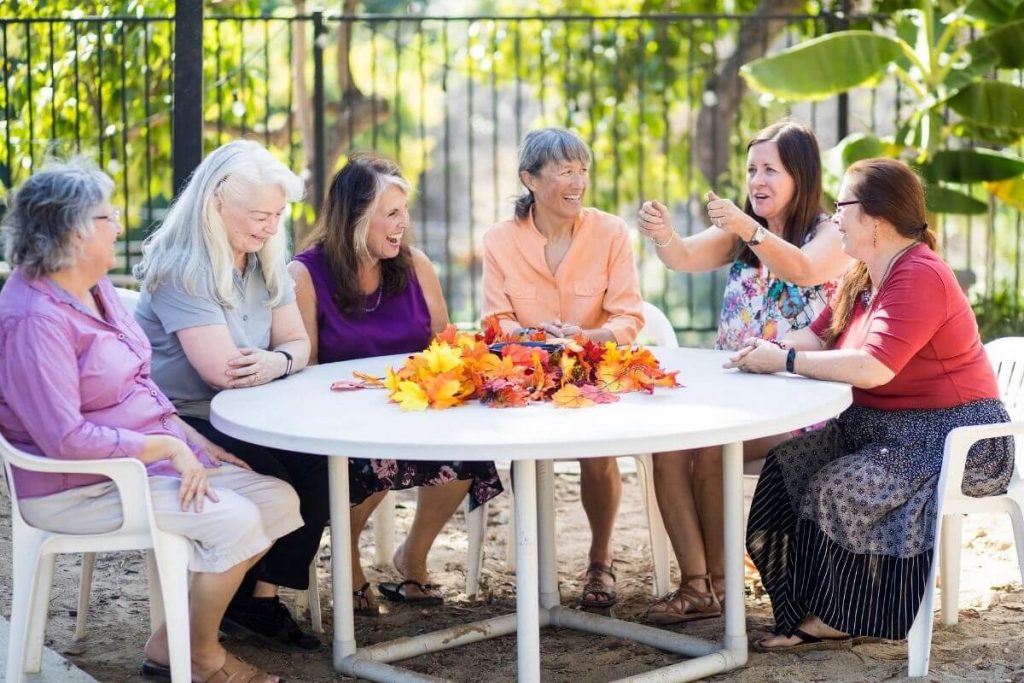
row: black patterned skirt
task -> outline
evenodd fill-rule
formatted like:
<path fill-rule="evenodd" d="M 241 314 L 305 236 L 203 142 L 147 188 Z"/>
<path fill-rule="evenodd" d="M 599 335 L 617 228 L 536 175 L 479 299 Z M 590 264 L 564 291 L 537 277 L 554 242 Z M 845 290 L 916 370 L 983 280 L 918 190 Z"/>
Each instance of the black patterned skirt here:
<path fill-rule="evenodd" d="M 822 429 L 788 440 L 770 452 L 753 497 L 747 531 L 747 547 L 771 599 L 777 633 L 791 635 L 807 615 L 814 614 L 831 627 L 850 634 L 895 639 L 906 638 L 922 600 L 930 570 L 935 539 L 936 495 L 945 438 L 956 427 L 1010 421 L 1000 400 L 983 400 L 948 409 L 883 411 L 853 405 Z M 981 497 L 1005 492 L 1014 464 L 1013 438 L 1006 437 L 976 442 L 969 453 L 962 490 L 968 495 Z"/>
<path fill-rule="evenodd" d="M 471 509 L 493 498 L 502 492 L 503 488 L 493 462 L 450 461 L 444 462 L 351 458 L 349 464 L 350 506 L 358 505 L 371 495 L 380 491 L 405 489 L 414 487 L 442 485 L 457 480 L 472 479 L 469 492 Z"/>

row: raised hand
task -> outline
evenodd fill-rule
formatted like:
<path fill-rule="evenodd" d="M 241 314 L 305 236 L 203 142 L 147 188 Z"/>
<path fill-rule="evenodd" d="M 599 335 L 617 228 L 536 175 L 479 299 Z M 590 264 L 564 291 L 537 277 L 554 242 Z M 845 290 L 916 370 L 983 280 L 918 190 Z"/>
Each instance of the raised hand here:
<path fill-rule="evenodd" d="M 720 229 L 738 236 L 745 241 L 749 239 L 759 224 L 732 201 L 718 197 L 713 191 L 709 190 L 706 194 L 706 210 L 711 223 Z"/>

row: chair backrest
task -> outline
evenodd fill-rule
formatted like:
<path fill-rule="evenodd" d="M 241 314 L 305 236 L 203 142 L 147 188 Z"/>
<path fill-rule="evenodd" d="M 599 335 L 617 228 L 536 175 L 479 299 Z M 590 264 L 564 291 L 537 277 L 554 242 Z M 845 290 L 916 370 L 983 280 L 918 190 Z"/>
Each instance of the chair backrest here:
<path fill-rule="evenodd" d="M 10 444 L 0 432 L 0 459 L 3 465 L 4 479 L 11 505 L 11 512 L 14 523 L 29 526 L 21 514 L 16 491 L 12 466 L 23 460 L 23 453 Z"/>
<path fill-rule="evenodd" d="M 129 312 L 133 313 L 141 294 L 138 291 L 117 287 L 116 290 L 121 302 Z"/>
<path fill-rule="evenodd" d="M 1024 337 L 1004 337 L 992 341 L 984 346 L 997 377 L 997 382 L 1001 398 L 1012 420 L 1017 421 L 1024 421 Z M 1024 476 L 1024 440 L 1018 437 L 1016 443 L 1016 467 L 1018 476 Z"/>
<path fill-rule="evenodd" d="M 1024 420 L 1024 337 L 1004 337 L 985 344 L 986 351 L 995 371 L 1001 397 L 1012 419 L 1017 420 Z"/>
<path fill-rule="evenodd" d="M 659 308 L 648 302 L 643 302 L 643 314 L 645 318 L 645 324 L 637 336 L 637 343 L 671 347 L 678 347 L 678 341 L 673 326 L 667 317 Z"/>

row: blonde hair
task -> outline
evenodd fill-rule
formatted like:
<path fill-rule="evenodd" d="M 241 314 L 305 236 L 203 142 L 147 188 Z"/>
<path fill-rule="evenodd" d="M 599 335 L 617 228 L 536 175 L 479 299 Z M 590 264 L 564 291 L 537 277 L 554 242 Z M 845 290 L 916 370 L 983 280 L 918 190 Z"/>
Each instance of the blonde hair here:
<path fill-rule="evenodd" d="M 234 307 L 238 302 L 233 283 L 233 257 L 225 225 L 217 205 L 216 199 L 244 203 L 271 186 L 280 188 L 289 202 L 303 198 L 302 180 L 260 144 L 242 140 L 225 144 L 207 156 L 195 171 L 184 189 L 171 206 L 163 223 L 142 245 L 142 259 L 133 272 L 144 288 L 152 292 L 164 281 L 173 279 L 190 295 L 198 297 L 206 288 L 221 307 Z M 277 306 L 284 292 L 283 283 L 287 277 L 287 236 L 285 230 L 278 230 L 257 253 L 259 265 L 270 295 L 267 305 Z"/>

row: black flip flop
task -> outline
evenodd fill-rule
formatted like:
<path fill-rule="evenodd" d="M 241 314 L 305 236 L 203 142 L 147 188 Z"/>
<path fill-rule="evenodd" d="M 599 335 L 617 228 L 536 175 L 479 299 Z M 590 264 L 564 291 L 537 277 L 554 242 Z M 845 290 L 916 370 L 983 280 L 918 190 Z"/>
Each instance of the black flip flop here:
<path fill-rule="evenodd" d="M 801 642 L 790 646 L 783 646 L 767 647 L 762 644 L 765 639 L 761 639 L 754 642 L 752 648 L 757 652 L 761 653 L 784 652 L 800 652 L 816 650 L 843 650 L 851 648 L 853 639 L 848 635 L 833 637 L 818 637 L 811 635 L 800 629 L 795 629 L 792 635 L 800 638 Z"/>
<path fill-rule="evenodd" d="M 399 583 L 379 583 L 378 588 L 380 595 L 389 601 L 421 606 L 438 606 L 444 604 L 444 599 L 439 596 L 430 595 L 418 596 L 409 596 L 404 587 L 409 585 L 417 587 L 421 592 L 426 593 L 433 590 L 437 590 L 438 586 L 428 583 L 421 583 L 412 579 L 407 579 Z"/>
<path fill-rule="evenodd" d="M 360 589 L 353 591 L 354 605 L 353 611 L 355 615 L 376 617 L 380 615 L 379 605 L 374 605 L 363 607 L 356 606 L 364 600 L 369 604 L 367 596 L 367 592 L 370 587 L 370 582 L 365 582 Z"/>

